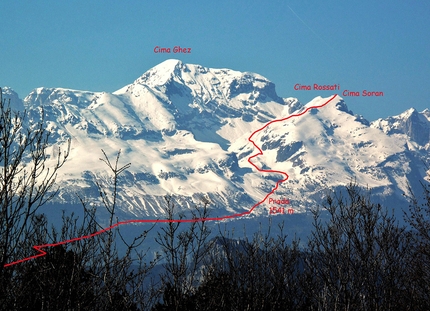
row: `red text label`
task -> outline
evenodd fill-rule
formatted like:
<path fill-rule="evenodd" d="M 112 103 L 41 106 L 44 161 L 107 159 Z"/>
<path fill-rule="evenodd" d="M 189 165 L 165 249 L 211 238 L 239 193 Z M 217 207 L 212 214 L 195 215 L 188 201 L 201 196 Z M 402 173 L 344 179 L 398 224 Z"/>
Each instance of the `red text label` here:
<path fill-rule="evenodd" d="M 302 90 L 306 91 L 315 90 L 327 90 L 331 91 L 340 90 L 340 84 L 326 85 L 313 84 L 312 88 L 311 85 L 307 85 L 295 84 L 294 86 L 294 90 Z"/>
<path fill-rule="evenodd" d="M 158 46 L 155 46 L 154 49 L 154 53 L 171 53 L 172 50 L 174 54 L 178 53 L 187 54 L 191 53 L 191 48 L 176 46 L 172 49 Z"/>
<path fill-rule="evenodd" d="M 269 204 L 277 204 L 281 205 L 286 204 L 290 204 L 290 203 L 289 199 L 284 199 L 286 198 L 280 199 L 275 199 L 269 198 Z"/>
<path fill-rule="evenodd" d="M 269 212 L 269 214 L 286 214 L 284 213 L 292 214 L 294 213 L 294 209 L 292 208 L 288 208 L 287 210 L 283 207 L 270 207 Z"/>
<path fill-rule="evenodd" d="M 371 91 L 363 90 L 361 93 L 357 91 L 354 91 L 344 90 L 342 94 L 342 96 L 349 97 L 357 97 L 361 96 L 366 97 L 370 97 L 377 96 L 375 97 L 384 96 L 384 93 L 380 91 Z"/>

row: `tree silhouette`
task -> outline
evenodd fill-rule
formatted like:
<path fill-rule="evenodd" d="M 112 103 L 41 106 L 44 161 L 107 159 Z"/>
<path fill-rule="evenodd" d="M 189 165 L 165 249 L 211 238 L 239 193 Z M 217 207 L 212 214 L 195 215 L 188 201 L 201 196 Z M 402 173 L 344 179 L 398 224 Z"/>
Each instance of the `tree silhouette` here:
<path fill-rule="evenodd" d="M 399 227 L 394 216 L 390 216 L 385 208 L 371 201 L 369 192 L 364 193 L 354 182 L 346 186 L 345 193 L 332 193 L 327 196 L 325 209 L 328 213 L 329 221 L 324 221 L 320 209 L 314 210 L 314 229 L 308 243 L 307 256 L 305 262 L 308 286 L 311 291 L 308 295 L 312 300 L 312 305 L 316 310 L 405 310 L 410 298 L 405 292 L 408 282 L 406 273 L 410 258 L 408 254 L 409 241 L 403 227 Z"/>
<path fill-rule="evenodd" d="M 57 172 L 65 162 L 69 154 L 70 141 L 65 151 L 59 150 L 57 159 L 50 159 L 47 153 L 49 145 L 49 132 L 45 130 L 42 109 L 42 119 L 32 124 L 28 125 L 27 115 L 26 111 L 22 112 L 11 111 L 10 102 L 2 98 L 2 93 L 0 88 L 0 300 L 5 297 L 11 276 L 14 268 L 9 268 L 5 272 L 5 265 L 15 260 L 28 256 L 32 250 L 23 247 L 27 239 L 33 235 L 36 229 L 30 219 L 37 214 L 39 208 L 54 197 L 56 192 L 55 183 Z"/>

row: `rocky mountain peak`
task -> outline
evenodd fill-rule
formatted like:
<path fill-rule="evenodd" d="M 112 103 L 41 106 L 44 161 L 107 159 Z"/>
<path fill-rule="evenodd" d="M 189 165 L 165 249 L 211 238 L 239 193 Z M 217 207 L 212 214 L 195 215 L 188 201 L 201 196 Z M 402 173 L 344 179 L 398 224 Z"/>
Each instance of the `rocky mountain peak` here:
<path fill-rule="evenodd" d="M 24 108 L 23 102 L 19 97 L 17 93 L 11 88 L 7 86 L 1 88 L 3 99 L 10 100 L 10 104 L 12 109 L 13 110 L 21 111 L 25 109 Z"/>
<path fill-rule="evenodd" d="M 424 146 L 429 143 L 430 139 L 430 113 L 427 109 L 420 113 L 415 108 L 411 108 L 396 116 L 389 117 L 385 119 L 379 119 L 371 123 L 371 127 L 378 128 L 388 135 L 399 134 L 404 134 L 408 136 L 411 140 L 417 143 L 422 146 Z"/>

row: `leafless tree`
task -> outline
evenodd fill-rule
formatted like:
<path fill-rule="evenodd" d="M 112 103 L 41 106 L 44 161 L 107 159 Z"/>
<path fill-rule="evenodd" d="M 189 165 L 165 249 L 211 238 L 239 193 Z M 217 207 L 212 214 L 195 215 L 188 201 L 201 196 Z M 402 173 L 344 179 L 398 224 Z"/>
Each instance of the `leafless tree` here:
<path fill-rule="evenodd" d="M 282 223 L 273 228 L 270 218 L 268 224 L 264 226 L 260 225 L 260 229 L 250 238 L 245 231 L 243 237 L 237 239 L 232 232 L 220 231 L 215 244 L 209 253 L 204 275 L 201 284 L 193 297 L 196 305 L 195 310 L 289 310 L 298 309 L 302 305 L 299 285 L 300 265 L 300 252 L 297 239 L 289 244 Z"/>
<path fill-rule="evenodd" d="M 184 221 L 185 215 L 180 212 L 175 220 L 175 205 L 171 196 L 166 196 L 166 205 L 165 209 L 167 224 L 158 234 L 156 241 L 161 247 L 162 259 L 166 262 L 162 265 L 165 270 L 161 277 L 161 283 L 160 292 L 163 296 L 162 300 L 155 308 L 155 310 L 182 310 L 191 308 L 188 298 L 192 296 L 199 282 L 198 278 L 200 274 L 199 272 L 204 259 L 212 244 L 208 240 L 210 232 L 206 219 L 209 217 L 209 200 L 202 198 L 202 205 L 196 205 L 192 211 L 192 217 L 189 221 Z"/>
<path fill-rule="evenodd" d="M 345 193 L 329 193 L 324 208 L 328 213 L 328 220 L 324 218 L 321 209 L 314 210 L 314 229 L 308 243 L 307 255 L 305 265 L 308 281 L 306 290 L 311 290 L 308 294 L 311 300 L 312 309 L 319 310 L 406 310 L 409 303 L 408 296 L 406 291 L 408 283 L 406 270 L 409 263 L 408 247 L 409 243 L 404 227 L 399 226 L 394 216 L 390 216 L 385 208 L 371 201 L 369 191 L 364 192 L 354 182 L 346 186 Z"/>
<path fill-rule="evenodd" d="M 93 294 L 97 297 L 96 305 L 98 310 L 143 310 L 151 307 L 152 300 L 155 296 L 155 292 L 151 286 L 147 286 L 146 278 L 151 270 L 159 260 L 158 256 L 152 260 L 147 260 L 146 253 L 147 250 L 143 244 L 148 233 L 153 227 L 144 231 L 130 242 L 125 239 L 121 233 L 121 227 L 115 225 L 119 221 L 116 215 L 116 211 L 118 206 L 119 180 L 121 174 L 131 166 L 130 162 L 120 167 L 119 163 L 121 151 L 118 152 L 115 161 L 111 162 L 106 153 L 102 150 L 104 157 L 100 159 L 106 164 L 111 175 L 111 182 L 107 184 L 97 181 L 96 183 L 98 187 L 102 201 L 104 207 L 108 213 L 108 227 L 112 229 L 106 231 L 95 238 L 95 242 L 96 246 L 91 258 L 89 266 L 95 282 L 94 287 L 97 292 Z M 118 249 L 118 243 L 125 243 L 125 253 L 121 253 Z M 95 225 L 100 231 L 104 228 L 95 220 Z M 81 199 L 81 201 L 86 210 L 88 205 Z"/>
<path fill-rule="evenodd" d="M 421 182 L 423 191 L 423 195 L 419 196 L 415 194 L 411 187 L 409 187 L 409 193 L 410 203 L 409 211 L 405 213 L 405 218 L 407 222 L 411 227 L 411 238 L 413 242 L 411 246 L 411 263 L 409 266 L 410 278 L 411 282 L 410 286 L 416 307 L 423 310 L 426 309 L 430 309 L 430 184 L 426 181 Z"/>
<path fill-rule="evenodd" d="M 47 151 L 50 146 L 49 141 L 49 132 L 45 130 L 42 109 L 42 119 L 35 123 L 28 126 L 27 111 L 19 112 L 10 109 L 10 102 L 2 98 L 2 93 L 0 88 L 0 299 L 6 295 L 9 286 L 8 281 L 13 273 L 13 268 L 5 269 L 5 265 L 30 255 L 33 250 L 24 248 L 26 240 L 34 234 L 37 229 L 31 220 L 36 214 L 39 208 L 54 197 L 56 193 L 55 183 L 57 172 L 65 162 L 69 154 L 70 142 L 63 152 L 60 148 L 56 159 L 50 159 Z"/>

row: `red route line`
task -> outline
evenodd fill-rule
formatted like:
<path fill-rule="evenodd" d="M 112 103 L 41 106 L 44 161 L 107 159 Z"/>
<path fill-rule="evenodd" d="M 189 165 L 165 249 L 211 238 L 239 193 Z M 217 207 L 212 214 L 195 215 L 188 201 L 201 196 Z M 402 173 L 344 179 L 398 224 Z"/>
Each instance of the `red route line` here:
<path fill-rule="evenodd" d="M 55 243 L 52 243 L 32 246 L 38 253 L 38 254 L 5 264 L 4 267 L 7 267 L 45 256 L 47 253 L 43 249 L 45 248 L 58 246 L 77 241 L 91 238 L 119 226 L 134 223 L 171 223 L 182 222 L 187 223 L 205 221 L 217 221 L 235 218 L 251 214 L 255 208 L 265 202 L 267 198 L 277 190 L 280 184 L 288 180 L 289 176 L 287 173 L 281 171 L 260 169 L 250 160 L 263 154 L 263 152 L 257 144 L 251 139 L 255 134 L 263 130 L 273 123 L 286 121 L 291 118 L 300 116 L 312 109 L 317 109 L 326 105 L 338 95 L 335 94 L 328 100 L 321 105 L 308 107 L 300 113 L 291 115 L 285 118 L 270 121 L 261 128 L 253 132 L 248 139 L 259 152 L 249 157 L 248 162 L 256 169 L 261 172 L 268 173 L 277 173 L 285 176 L 285 178 L 277 181 L 275 186 L 270 193 L 265 196 L 264 199 L 257 203 L 248 211 L 220 217 L 213 217 L 189 219 L 174 219 L 170 220 L 166 219 L 161 219 L 131 220 L 121 221 L 111 226 L 91 234 Z"/>

